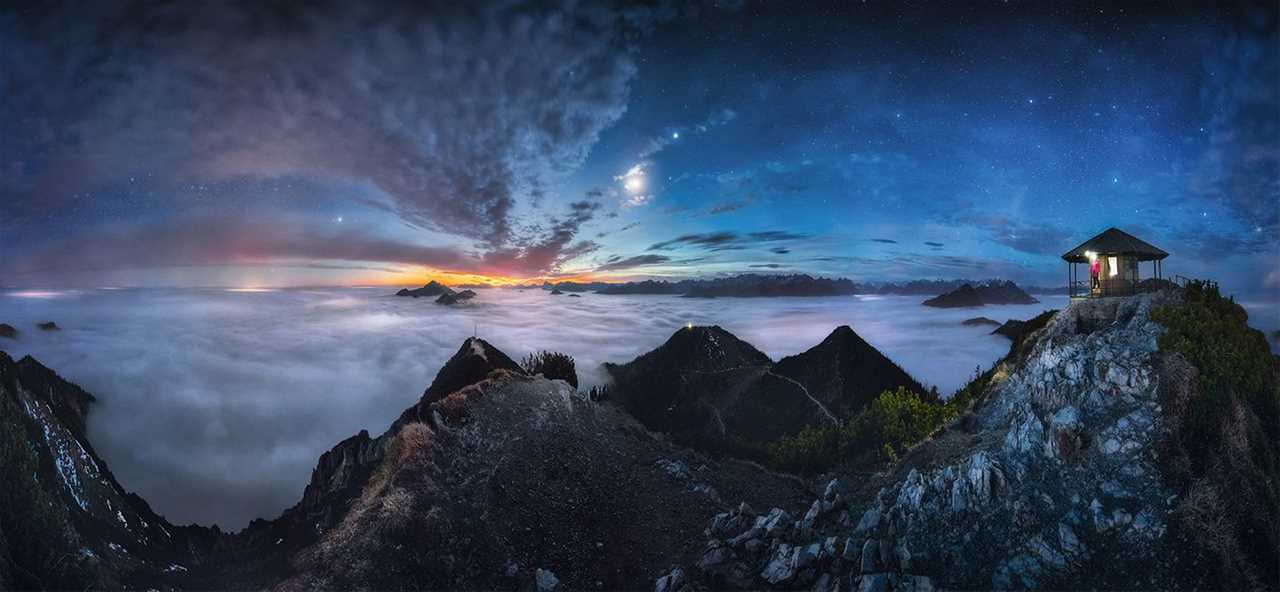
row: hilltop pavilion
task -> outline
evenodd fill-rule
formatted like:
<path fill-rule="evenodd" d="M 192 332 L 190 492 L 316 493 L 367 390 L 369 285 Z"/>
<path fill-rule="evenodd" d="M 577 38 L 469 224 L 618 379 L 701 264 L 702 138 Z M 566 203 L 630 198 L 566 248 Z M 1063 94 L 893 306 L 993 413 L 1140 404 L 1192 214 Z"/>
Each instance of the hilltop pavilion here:
<path fill-rule="evenodd" d="M 1168 256 L 1167 252 L 1116 228 L 1112 227 L 1088 240 L 1061 256 L 1069 265 L 1069 290 L 1071 298 L 1083 298 L 1128 295 L 1143 291 L 1143 285 L 1139 273 L 1139 262 L 1152 262 L 1152 276 L 1158 285 L 1162 277 L 1162 260 Z M 1076 264 L 1084 264 L 1086 273 L 1082 281 Z"/>

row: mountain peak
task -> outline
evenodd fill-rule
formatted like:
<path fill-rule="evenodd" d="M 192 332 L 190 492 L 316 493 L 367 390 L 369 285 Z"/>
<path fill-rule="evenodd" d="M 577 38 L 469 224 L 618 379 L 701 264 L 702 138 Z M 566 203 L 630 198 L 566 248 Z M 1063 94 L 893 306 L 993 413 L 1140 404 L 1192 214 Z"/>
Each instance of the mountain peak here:
<path fill-rule="evenodd" d="M 667 367 L 698 371 L 717 371 L 738 367 L 767 365 L 772 362 L 767 355 L 718 325 L 705 326 L 687 325 L 674 333 L 662 346 L 643 356 L 663 360 Z"/>
<path fill-rule="evenodd" d="M 476 337 L 471 337 L 464 340 L 458 351 L 449 359 L 423 394 L 423 402 L 428 403 L 436 401 L 457 390 L 484 379 L 493 370 L 504 370 L 520 373 L 524 373 L 518 364 L 503 352 L 483 339 Z"/>
<path fill-rule="evenodd" d="M 902 386 L 921 394 L 927 394 L 925 388 L 896 364 L 867 342 L 850 327 L 843 325 L 835 329 L 819 344 L 800 354 L 783 358 L 774 367 L 773 372 L 804 385 L 810 394 L 839 415 L 846 416 L 858 412 L 882 392 Z"/>

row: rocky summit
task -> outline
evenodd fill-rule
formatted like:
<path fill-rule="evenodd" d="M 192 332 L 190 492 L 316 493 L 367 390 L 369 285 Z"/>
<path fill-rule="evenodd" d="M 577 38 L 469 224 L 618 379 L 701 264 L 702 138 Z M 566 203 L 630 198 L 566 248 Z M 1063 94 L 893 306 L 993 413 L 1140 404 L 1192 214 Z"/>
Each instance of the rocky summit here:
<path fill-rule="evenodd" d="M 1155 295 L 1074 303 L 1030 337 L 1020 354 L 1004 361 L 973 410 L 913 450 L 887 474 L 870 477 L 849 475 L 833 481 L 801 516 L 778 507 L 757 513 L 746 508 L 721 514 L 708 523 L 706 551 L 697 564 L 682 566 L 682 577 L 697 579 L 710 587 L 839 590 L 1024 589 L 1159 589 L 1232 587 L 1201 572 L 1207 538 L 1225 534 L 1189 531 L 1185 515 L 1198 511 L 1195 491 L 1172 487 L 1160 456 L 1170 431 L 1166 406 L 1188 388 L 1186 363 L 1177 355 L 1161 354 L 1156 345 L 1162 327 L 1151 319 L 1151 309 L 1176 297 L 1168 292 Z"/>

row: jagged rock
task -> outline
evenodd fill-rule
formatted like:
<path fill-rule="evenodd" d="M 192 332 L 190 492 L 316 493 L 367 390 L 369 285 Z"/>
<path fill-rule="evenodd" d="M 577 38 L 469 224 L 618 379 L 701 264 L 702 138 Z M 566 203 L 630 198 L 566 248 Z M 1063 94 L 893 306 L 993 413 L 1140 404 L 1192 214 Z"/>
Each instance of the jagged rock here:
<path fill-rule="evenodd" d="M 842 523 L 821 518 L 836 503 L 838 486 L 829 484 L 794 525 L 768 537 L 771 551 L 755 560 L 765 585 L 794 588 L 809 580 L 796 570 L 796 552 L 820 540 L 819 560 L 806 568 L 823 588 L 844 580 L 851 587 L 867 589 L 932 589 L 934 581 L 956 588 L 1042 587 L 1070 582 L 1095 589 L 1134 586 L 1133 570 L 1143 572 L 1142 587 L 1180 586 L 1178 560 L 1160 555 L 1187 543 L 1164 541 L 1176 497 L 1160 472 L 1158 443 L 1164 430 L 1159 389 L 1163 377 L 1155 340 L 1163 329 L 1150 319 L 1150 310 L 1176 296 L 1161 293 L 1077 303 L 1060 313 L 1038 317 L 1011 348 L 1011 355 L 993 370 L 991 382 L 970 417 L 927 440 L 906 456 L 876 495 L 862 494 Z M 1102 563 L 1093 548 L 1111 549 Z M 763 534 L 768 515 L 755 523 Z"/>
<path fill-rule="evenodd" d="M 784 536 L 791 527 L 792 521 L 790 514 L 781 508 L 773 508 L 768 515 L 757 518 L 755 528 L 761 530 L 767 537 L 774 538 Z"/>
<path fill-rule="evenodd" d="M 864 543 L 860 555 L 861 558 L 860 567 L 861 572 L 865 574 L 874 572 L 879 569 L 879 542 L 875 539 L 867 539 Z"/>
<path fill-rule="evenodd" d="M 654 592 L 682 592 L 685 588 L 685 576 L 683 570 L 677 566 L 672 568 L 670 572 L 658 578 L 655 582 Z"/>
<path fill-rule="evenodd" d="M 538 592 L 553 592 L 559 585 L 560 581 L 552 571 L 548 569 L 538 568 L 535 575 L 535 585 Z"/>
<path fill-rule="evenodd" d="M 823 499 L 829 502 L 834 502 L 839 494 L 839 479 L 832 479 L 827 485 L 824 491 Z"/>

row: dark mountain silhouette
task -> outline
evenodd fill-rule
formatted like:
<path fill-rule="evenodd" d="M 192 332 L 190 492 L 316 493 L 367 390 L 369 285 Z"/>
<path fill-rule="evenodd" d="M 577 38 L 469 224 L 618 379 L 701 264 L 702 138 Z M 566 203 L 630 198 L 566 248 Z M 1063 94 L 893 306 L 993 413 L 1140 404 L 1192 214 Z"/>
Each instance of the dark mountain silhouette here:
<path fill-rule="evenodd" d="M 990 318 L 986 317 L 973 317 L 962 322 L 962 325 L 967 326 L 977 326 L 986 325 L 999 326 L 1001 323 Z"/>
<path fill-rule="evenodd" d="M 605 364 L 615 383 L 610 395 L 651 429 L 671 433 L 687 442 L 712 446 L 719 440 L 744 440 L 763 444 L 813 424 L 837 421 L 860 409 L 883 390 L 902 386 L 924 393 L 922 386 L 846 327 L 837 330 L 818 347 L 774 365 L 766 355 L 718 326 L 682 328 L 661 346 L 624 365 Z"/>
<path fill-rule="evenodd" d="M 773 372 L 797 381 L 805 386 L 809 394 L 820 401 L 836 416 L 847 417 L 857 413 L 884 391 L 904 387 L 916 393 L 925 394 L 930 392 L 893 362 L 860 337 L 849 326 L 840 326 L 818 345 L 800 354 L 784 358 L 774 365 Z"/>
<path fill-rule="evenodd" d="M 952 291 L 924 301 L 923 304 L 927 306 L 946 308 L 965 307 L 974 307 L 992 304 L 1031 304 L 1039 302 L 1009 281 L 995 281 L 976 287 L 970 284 L 965 284 Z"/>
<path fill-rule="evenodd" d="M 398 296 L 408 296 L 416 298 L 423 297 L 437 297 L 444 294 L 450 294 L 454 292 L 450 287 L 433 280 L 420 288 L 412 289 L 402 289 L 395 293 Z"/>
<path fill-rule="evenodd" d="M 473 290 L 467 289 L 459 292 L 450 292 L 442 294 L 435 300 L 436 304 L 449 305 L 453 305 L 470 300 L 477 295 Z"/>

